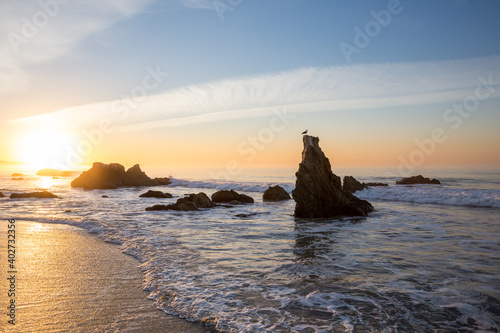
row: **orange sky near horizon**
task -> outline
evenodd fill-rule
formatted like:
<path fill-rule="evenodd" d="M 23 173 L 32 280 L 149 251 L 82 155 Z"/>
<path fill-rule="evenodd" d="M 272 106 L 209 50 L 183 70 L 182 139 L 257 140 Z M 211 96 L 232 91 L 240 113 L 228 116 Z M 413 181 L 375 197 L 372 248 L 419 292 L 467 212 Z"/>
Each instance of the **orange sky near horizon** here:
<path fill-rule="evenodd" d="M 297 114 L 291 123 L 277 131 L 270 130 L 270 117 L 247 118 L 243 126 L 241 120 L 228 120 L 182 126 L 153 129 L 148 131 L 100 133 L 94 129 L 70 131 L 41 124 L 35 128 L 25 128 L 16 125 L 9 129 L 8 139 L 2 142 L 0 148 L 0 160 L 20 162 L 34 169 L 48 168 L 67 169 L 83 168 L 97 161 L 107 163 L 116 162 L 128 166 L 138 163 L 142 166 L 184 166 L 228 168 L 250 168 L 258 166 L 295 166 L 300 162 L 302 147 L 301 133 L 306 127 L 311 135 L 320 137 L 320 145 L 334 167 L 367 167 L 372 166 L 397 167 L 403 164 L 416 167 L 455 166 L 482 167 L 500 167 L 500 135 L 497 131 L 495 122 L 491 122 L 488 115 L 478 116 L 458 131 L 444 130 L 437 143 L 431 132 L 437 128 L 430 119 L 418 122 L 419 117 L 409 116 L 380 123 L 375 122 L 379 115 L 375 114 L 361 122 L 359 116 L 345 112 L 334 116 L 325 113 Z"/>

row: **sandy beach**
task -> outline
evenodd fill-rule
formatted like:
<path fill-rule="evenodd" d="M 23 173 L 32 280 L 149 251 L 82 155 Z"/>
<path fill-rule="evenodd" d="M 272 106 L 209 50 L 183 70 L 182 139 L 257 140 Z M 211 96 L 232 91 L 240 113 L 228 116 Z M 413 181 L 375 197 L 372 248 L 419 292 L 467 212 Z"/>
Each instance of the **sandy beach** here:
<path fill-rule="evenodd" d="M 15 242 L 15 274 L 9 273 L 7 243 L 8 222 L 4 219 L 0 224 L 0 265 L 2 274 L 0 288 L 0 303 L 3 309 L 0 325 L 0 332 L 205 332 L 201 326 L 164 313 L 158 310 L 142 288 L 142 275 L 138 267 L 139 261 L 120 252 L 119 246 L 106 243 L 78 228 L 65 225 L 19 221 L 15 222 L 16 237 Z M 15 325 L 9 324 L 8 307 L 12 299 L 15 299 Z M 9 297 L 9 289 L 15 286 L 15 297 Z M 15 280 L 8 280 L 11 275 L 15 275 Z"/>

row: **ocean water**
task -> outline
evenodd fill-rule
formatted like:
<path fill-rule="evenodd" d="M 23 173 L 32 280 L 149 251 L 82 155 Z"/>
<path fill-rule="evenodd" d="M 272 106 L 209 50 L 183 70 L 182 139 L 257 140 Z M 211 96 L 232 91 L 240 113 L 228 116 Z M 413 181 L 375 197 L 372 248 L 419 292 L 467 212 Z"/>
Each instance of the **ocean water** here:
<path fill-rule="evenodd" d="M 294 202 L 268 203 L 262 201 L 262 194 L 269 186 L 279 184 L 290 192 L 294 189 L 295 169 L 275 169 L 247 170 L 229 180 L 210 178 L 215 173 L 204 170 L 181 170 L 172 173 L 166 169 L 144 170 L 151 176 L 173 175 L 172 185 L 154 188 L 174 194 L 174 199 L 138 198 L 147 188 L 87 191 L 70 187 L 71 178 L 52 179 L 25 172 L 24 180 L 11 180 L 12 170 L 0 171 L 0 192 L 6 194 L 44 189 L 59 195 L 61 199 L 20 199 L 0 198 L 0 218 L 71 224 L 83 228 L 107 241 L 121 244 L 123 251 L 139 259 L 149 296 L 161 310 L 194 321 L 200 321 L 221 332 L 498 332 L 500 325 L 500 172 L 493 170 L 426 170 L 424 176 L 440 179 L 443 185 L 397 186 L 393 183 L 402 177 L 383 169 L 333 169 L 338 176 L 353 175 L 360 181 L 390 183 L 389 187 L 371 188 L 355 193 L 373 204 L 375 211 L 365 218 L 299 219 L 293 217 Z M 255 204 L 221 207 L 193 212 L 146 212 L 144 208 L 160 203 L 170 203 L 189 193 L 204 192 L 209 195 L 220 189 L 232 189 L 255 198 Z"/>

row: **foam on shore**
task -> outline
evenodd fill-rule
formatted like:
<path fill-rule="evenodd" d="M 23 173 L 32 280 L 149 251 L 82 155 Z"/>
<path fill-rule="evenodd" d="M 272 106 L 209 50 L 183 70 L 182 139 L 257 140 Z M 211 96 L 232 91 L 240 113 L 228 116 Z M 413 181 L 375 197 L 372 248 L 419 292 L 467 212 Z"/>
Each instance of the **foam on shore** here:
<path fill-rule="evenodd" d="M 151 300 L 147 300 L 147 293 L 142 290 L 142 275 L 139 269 L 137 260 L 120 252 L 119 246 L 102 242 L 97 237 L 89 235 L 82 229 L 65 225 L 20 221 L 16 221 L 16 317 L 15 326 L 7 323 L 7 316 L 1 316 L 0 331 L 25 332 L 193 332 L 204 332 L 201 326 L 166 314 L 157 309 Z M 2 274 L 7 271 L 7 221 L 0 221 L 0 265 Z M 6 277 L 2 276 L 0 287 L 0 304 L 4 305 L 9 302 Z"/>

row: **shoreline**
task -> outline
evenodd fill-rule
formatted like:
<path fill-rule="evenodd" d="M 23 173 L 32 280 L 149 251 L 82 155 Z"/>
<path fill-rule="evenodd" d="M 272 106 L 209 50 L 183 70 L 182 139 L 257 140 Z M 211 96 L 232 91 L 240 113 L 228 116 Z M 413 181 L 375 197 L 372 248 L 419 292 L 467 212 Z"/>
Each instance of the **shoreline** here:
<path fill-rule="evenodd" d="M 148 293 L 142 289 L 143 276 L 138 266 L 138 260 L 121 252 L 119 246 L 105 242 L 81 228 L 62 224 L 51 224 L 27 221 L 15 221 L 16 236 L 15 243 L 15 273 L 8 275 L 8 221 L 3 219 L 0 223 L 0 265 L 2 274 L 0 286 L 0 303 L 3 308 L 0 325 L 1 331 L 5 330 L 19 332 L 60 332 L 66 331 L 77 332 L 184 332 L 195 333 L 208 331 L 199 324 L 188 322 L 180 318 L 169 315 L 157 309 L 153 302 L 147 299 Z M 13 298 L 15 302 L 15 325 L 9 324 L 8 307 Z M 9 296 L 8 289 L 12 287 L 11 281 L 15 288 L 15 296 Z M 16 278 L 9 282 L 8 278 L 13 274 Z"/>

